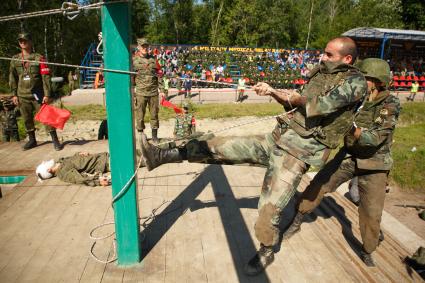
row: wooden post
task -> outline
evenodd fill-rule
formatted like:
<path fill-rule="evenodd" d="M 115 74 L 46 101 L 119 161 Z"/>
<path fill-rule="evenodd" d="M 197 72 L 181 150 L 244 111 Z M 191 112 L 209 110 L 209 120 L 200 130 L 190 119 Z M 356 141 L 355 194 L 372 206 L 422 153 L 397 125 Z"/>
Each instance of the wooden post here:
<path fill-rule="evenodd" d="M 131 82 L 131 75 L 105 72 L 106 108 L 107 112 L 109 144 L 112 179 L 112 192 L 113 196 L 118 194 L 136 170 L 133 123 L 132 109 Z M 124 70 L 130 70 L 131 64 L 131 54 L 129 48 L 131 38 L 130 17 L 130 3 L 109 3 L 102 7 L 102 28 L 105 68 Z M 116 233 L 118 262 L 119 265 L 129 265 L 139 263 L 141 258 L 139 236 L 140 230 L 138 216 L 137 187 L 135 178 L 124 195 L 115 202 L 114 207 L 115 229 Z"/>

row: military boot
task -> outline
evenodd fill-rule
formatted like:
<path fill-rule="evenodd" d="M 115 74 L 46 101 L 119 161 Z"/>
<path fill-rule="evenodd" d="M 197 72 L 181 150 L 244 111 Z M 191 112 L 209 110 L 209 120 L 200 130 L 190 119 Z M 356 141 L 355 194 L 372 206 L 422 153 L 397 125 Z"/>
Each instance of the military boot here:
<path fill-rule="evenodd" d="M 297 212 L 296 216 L 295 216 L 293 221 L 291 224 L 284 233 L 283 235 L 283 239 L 286 240 L 287 240 L 297 233 L 301 230 L 301 226 L 304 215 L 303 213 Z"/>
<path fill-rule="evenodd" d="M 265 246 L 261 244 L 259 249 L 254 257 L 250 259 L 248 263 L 245 266 L 244 270 L 246 274 L 250 276 L 254 276 L 259 274 L 264 271 L 267 266 L 271 264 L 274 260 L 274 256 L 273 247 L 269 246 Z"/>
<path fill-rule="evenodd" d="M 180 162 L 184 159 L 178 148 L 168 149 L 161 149 L 157 147 L 150 144 L 147 139 L 146 135 L 142 133 L 141 136 L 141 144 L 142 156 L 145 165 L 149 171 L 150 171 L 162 164 L 169 163 Z"/>
<path fill-rule="evenodd" d="M 53 144 L 55 150 L 58 151 L 59 151 L 63 149 L 63 145 L 61 144 L 60 143 L 57 136 L 57 132 L 54 130 L 50 132 L 51 137 Z"/>
<path fill-rule="evenodd" d="M 154 144 L 158 144 L 159 143 L 158 136 L 158 129 L 152 129 L 152 140 Z"/>
<path fill-rule="evenodd" d="M 35 136 L 35 131 L 29 131 L 28 134 L 29 140 L 23 147 L 23 151 L 28 150 L 37 146 L 37 142 Z"/>
<path fill-rule="evenodd" d="M 360 254 L 360 256 L 363 262 L 369 267 L 373 267 L 377 266 L 375 264 L 371 253 L 367 253 L 366 251 L 362 250 Z"/>

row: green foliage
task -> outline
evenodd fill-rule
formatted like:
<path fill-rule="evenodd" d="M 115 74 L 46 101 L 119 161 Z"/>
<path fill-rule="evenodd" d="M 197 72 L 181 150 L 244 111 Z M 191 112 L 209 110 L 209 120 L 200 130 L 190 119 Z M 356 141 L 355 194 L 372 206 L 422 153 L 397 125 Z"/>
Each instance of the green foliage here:
<path fill-rule="evenodd" d="M 392 152 L 394 160 L 394 166 L 390 175 L 393 180 L 404 189 L 420 190 L 424 189 L 423 185 L 425 184 L 425 176 L 423 173 L 425 169 L 425 123 L 420 124 L 416 124 L 406 127 L 400 127 L 396 129 L 394 137 L 394 143 L 392 148 Z M 411 151 L 415 147 L 417 151 Z M 421 109 L 425 110 L 425 106 Z"/>

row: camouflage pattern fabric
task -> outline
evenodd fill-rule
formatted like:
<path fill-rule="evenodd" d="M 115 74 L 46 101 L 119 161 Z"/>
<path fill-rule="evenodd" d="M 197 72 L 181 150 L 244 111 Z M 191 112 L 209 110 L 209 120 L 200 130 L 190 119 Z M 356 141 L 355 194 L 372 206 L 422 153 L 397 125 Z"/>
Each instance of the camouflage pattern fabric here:
<path fill-rule="evenodd" d="M 9 72 L 9 85 L 14 96 L 29 98 L 34 96 L 35 93 L 41 102 L 42 96 L 50 96 L 51 89 L 49 69 L 45 65 L 37 63 L 31 63 L 19 61 L 11 61 Z M 27 56 L 23 56 L 25 60 L 43 61 L 43 56 L 37 53 L 33 53 Z M 16 59 L 22 59 L 22 54 L 20 53 L 12 57 Z"/>
<path fill-rule="evenodd" d="M 136 122 L 136 128 L 139 132 L 145 129 L 144 119 L 147 107 L 149 108 L 150 118 L 150 124 L 152 129 L 159 129 L 159 120 L 158 116 L 159 110 L 159 95 L 155 96 L 134 96 L 134 110 Z"/>
<path fill-rule="evenodd" d="M 359 218 L 360 230 L 363 242 L 363 247 L 366 252 L 371 253 L 375 250 L 379 242 L 379 237 L 380 225 L 386 192 L 387 171 L 381 170 L 371 170 L 359 169 L 356 165 L 355 159 L 349 156 L 344 148 L 339 151 L 337 155 L 323 167 L 310 183 L 300 197 L 298 211 L 304 214 L 311 213 L 320 203 L 326 193 L 334 192 L 340 185 L 358 175 L 358 185 L 360 197 L 359 206 Z"/>
<path fill-rule="evenodd" d="M 2 139 L 4 142 L 8 142 L 12 140 L 19 141 L 19 137 L 17 119 L 16 111 L 14 110 L 2 110 L 4 111 L 0 111 L 0 126 L 2 134 Z"/>
<path fill-rule="evenodd" d="M 255 226 L 256 235 L 259 241 L 266 245 L 272 245 L 277 243 L 279 232 L 276 227 L 280 223 L 279 214 L 287 204 L 294 194 L 302 176 L 308 168 L 308 165 L 279 148 L 275 143 L 272 134 L 262 136 L 240 137 L 216 137 L 202 141 L 195 139 L 188 142 L 185 147 L 187 151 L 187 159 L 191 162 L 214 164 L 248 164 L 262 166 L 266 167 L 267 169 L 264 179 L 258 206 L 260 216 Z"/>
<path fill-rule="evenodd" d="M 135 78 L 136 88 L 136 96 L 154 96 L 158 95 L 159 82 L 157 74 L 157 66 L 155 57 L 149 55 L 145 56 L 147 57 L 141 56 L 135 56 L 133 60 L 133 67 L 134 71 L 138 72 Z"/>
<path fill-rule="evenodd" d="M 19 109 L 23 119 L 26 130 L 28 132 L 35 130 L 33 116 L 39 109 L 44 95 L 45 96 L 50 97 L 51 91 L 50 76 L 50 72 L 47 66 L 41 63 L 31 63 L 19 61 L 11 61 L 9 72 L 9 83 L 13 96 L 18 96 L 19 102 Z M 23 58 L 30 60 L 42 61 L 45 59 L 39 54 L 33 53 Z M 19 53 L 12 58 L 21 59 L 23 55 Z M 46 130 L 50 132 L 55 129 L 49 126 L 45 126 Z"/>
<path fill-rule="evenodd" d="M 354 140 L 352 136 L 345 137 L 345 145 L 348 152 L 355 156 L 358 168 L 373 170 L 390 170 L 392 166 L 393 162 L 390 150 L 393 138 L 393 133 L 401 110 L 399 98 L 389 94 L 389 91 L 383 91 L 378 94 L 374 101 L 365 101 L 355 120 L 358 127 L 362 128 L 362 134 L 358 140 Z"/>
<path fill-rule="evenodd" d="M 362 107 L 355 118 L 356 125 L 362 128 L 362 133 L 357 141 L 351 134 L 345 138 L 345 147 L 339 151 L 335 158 L 326 164 L 315 177 L 300 197 L 298 211 L 304 214 L 309 213 L 318 206 L 326 193 L 335 191 L 340 185 L 358 175 L 358 185 L 360 197 L 359 214 L 360 229 L 363 242 L 363 247 L 366 252 L 371 253 L 376 249 L 379 239 L 380 224 L 386 190 L 387 174 L 393 164 L 390 151 L 393 132 L 398 119 L 400 108 L 399 100 L 387 91 L 379 93 L 373 101 L 365 101 Z"/>
<path fill-rule="evenodd" d="M 290 133 L 292 136 L 299 135 L 301 139 L 298 143 L 293 142 L 291 138 L 283 136 L 277 142 L 278 145 L 289 152 L 296 157 L 311 165 L 320 166 L 326 161 L 328 152 L 324 151 L 327 148 L 336 148 L 342 140 L 343 136 L 351 129 L 352 125 L 354 112 L 366 94 L 367 86 L 364 76 L 356 69 L 349 65 L 342 64 L 333 66 L 322 66 L 311 72 L 312 76 L 309 82 L 302 91 L 301 95 L 307 97 L 307 104 L 303 107 L 298 107 L 293 119 L 289 122 L 289 126 L 296 134 Z"/>
<path fill-rule="evenodd" d="M 176 116 L 174 131 L 174 134 L 176 138 L 186 138 L 193 134 L 194 132 L 192 121 L 193 119 L 193 115 L 191 114 L 181 114 Z"/>
<path fill-rule="evenodd" d="M 99 179 L 100 174 L 105 173 L 110 171 L 109 166 L 109 154 L 105 152 L 96 154 L 82 155 L 78 153 L 73 156 L 69 157 L 61 158 L 55 162 L 62 164 L 61 165 L 55 175 L 61 180 L 65 182 L 76 184 L 82 184 L 90 186 L 100 186 Z"/>

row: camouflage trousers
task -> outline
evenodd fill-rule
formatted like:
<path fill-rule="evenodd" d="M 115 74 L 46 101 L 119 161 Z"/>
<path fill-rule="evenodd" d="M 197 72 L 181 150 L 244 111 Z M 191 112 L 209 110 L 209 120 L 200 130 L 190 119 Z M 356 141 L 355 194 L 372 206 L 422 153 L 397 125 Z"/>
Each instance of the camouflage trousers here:
<path fill-rule="evenodd" d="M 358 185 L 360 197 L 359 214 L 359 220 L 361 236 L 363 241 L 363 247 L 366 252 L 370 253 L 374 251 L 379 243 L 380 223 L 385 200 L 387 176 L 388 171 L 384 170 L 367 170 L 357 168 L 355 159 L 350 156 L 346 155 L 346 153 L 342 148 L 337 155 L 322 168 L 310 183 L 302 194 L 299 201 L 298 211 L 304 214 L 312 212 L 320 203 L 326 193 L 333 192 L 342 184 L 358 175 Z"/>
<path fill-rule="evenodd" d="M 263 136 L 237 137 L 215 137 L 209 140 L 201 141 L 196 139 L 189 141 L 185 147 L 187 151 L 187 159 L 192 162 L 215 164 L 241 164 L 246 163 L 254 165 L 261 165 L 267 168 L 262 187 L 258 206 L 259 216 L 255 224 L 255 234 L 258 240 L 263 244 L 267 246 L 271 246 L 277 244 L 279 237 L 279 229 L 280 215 L 282 211 L 294 194 L 303 174 L 308 170 L 308 165 L 302 161 L 294 157 L 278 147 L 275 143 L 271 134 Z"/>
<path fill-rule="evenodd" d="M 159 121 L 158 117 L 159 109 L 159 95 L 151 96 L 144 96 L 136 95 L 134 98 L 134 109 L 136 124 L 136 128 L 139 132 L 145 129 L 144 117 L 145 117 L 147 107 L 149 108 L 150 118 L 150 124 L 152 129 L 159 129 Z"/>
<path fill-rule="evenodd" d="M 24 121 L 25 128 L 27 132 L 30 132 L 35 130 L 34 119 L 35 114 L 39 111 L 40 107 L 40 104 L 32 97 L 19 97 L 19 109 L 22 117 Z M 50 132 L 55 130 L 56 129 L 52 127 L 47 125 L 44 125 L 47 132 Z"/>

